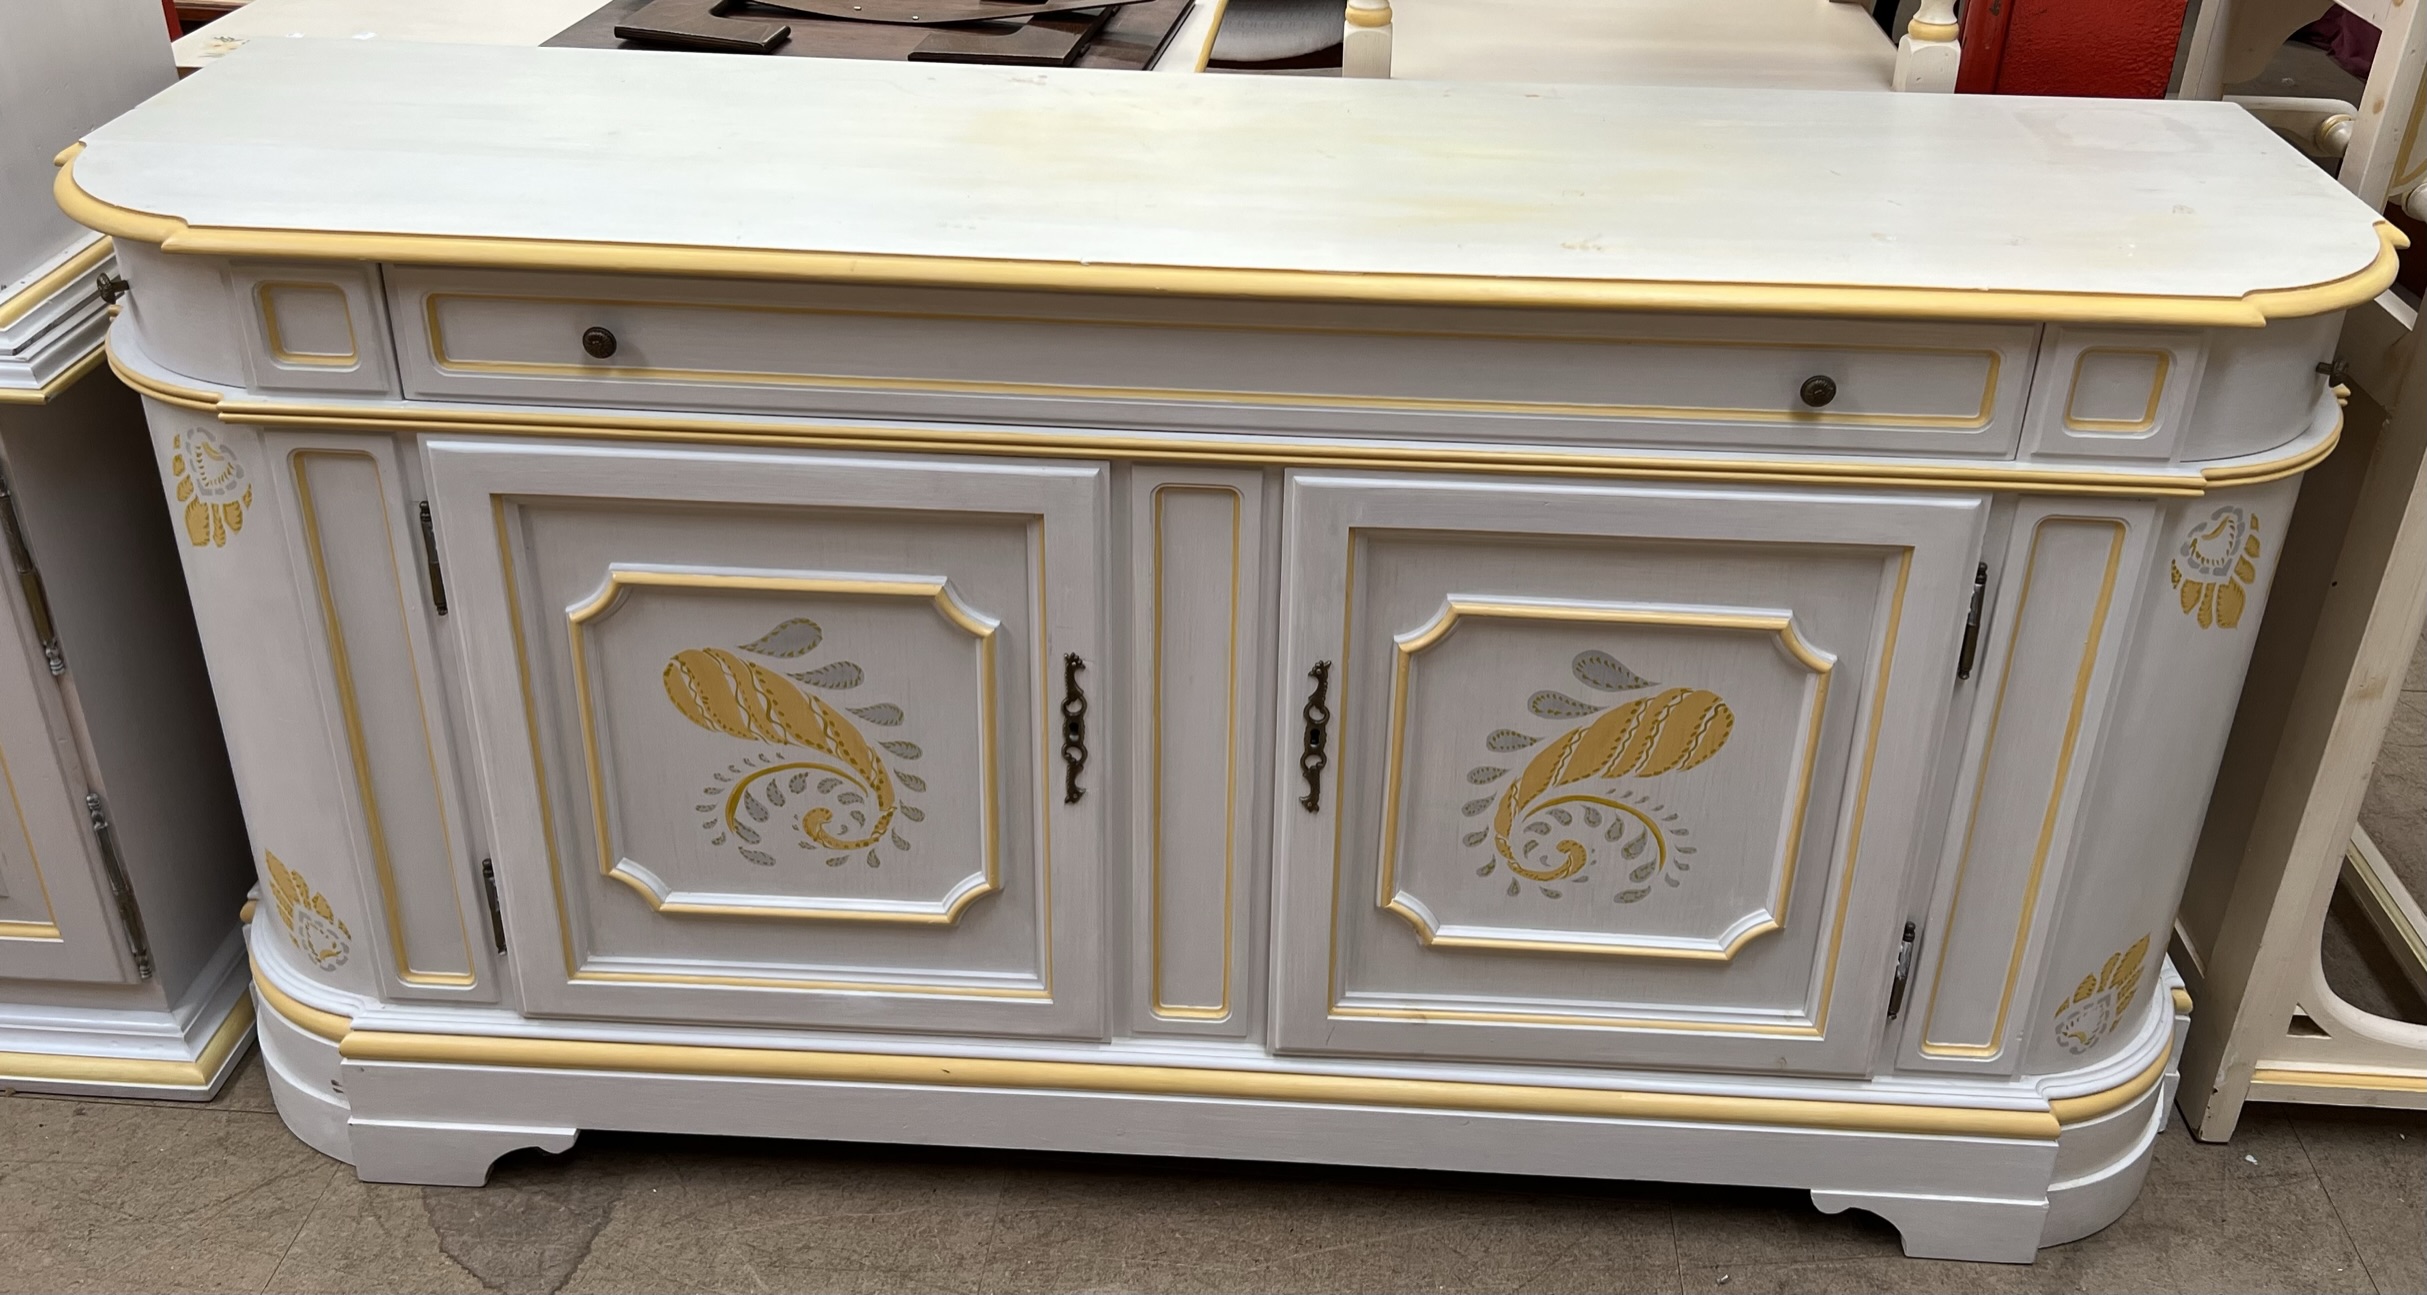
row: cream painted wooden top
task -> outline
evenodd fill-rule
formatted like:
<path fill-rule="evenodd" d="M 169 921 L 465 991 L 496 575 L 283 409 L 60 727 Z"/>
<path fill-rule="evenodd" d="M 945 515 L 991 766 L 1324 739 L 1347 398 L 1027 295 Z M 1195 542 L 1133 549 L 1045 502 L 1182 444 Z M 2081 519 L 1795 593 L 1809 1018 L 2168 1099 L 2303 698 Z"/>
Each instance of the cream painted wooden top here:
<path fill-rule="evenodd" d="M 1320 280 L 1323 296 L 1357 296 L 1367 284 L 1517 281 L 1573 290 L 1616 282 L 1693 294 L 1721 284 L 2091 295 L 2108 301 L 2221 300 L 2342 280 L 2365 300 L 2391 272 L 2372 213 L 2238 108 L 2224 103 L 2094 101 L 1813 91 L 1142 76 L 1114 72 L 286 39 L 254 44 L 92 134 L 62 187 L 72 211 L 120 236 L 167 238 L 131 212 L 165 215 L 193 227 L 171 250 L 261 249 L 279 238 L 203 239 L 207 231 L 329 231 L 386 237 L 320 246 L 324 253 L 485 264 L 548 263 L 490 243 L 433 253 L 429 237 L 827 254 L 814 278 L 900 275 L 859 257 L 913 258 L 919 282 L 1002 282 L 976 261 L 1047 268 L 1075 287 L 1111 267 L 1180 267 L 1167 284 L 1134 274 L 1125 291 Z M 617 253 L 608 266 L 667 269 L 680 259 Z M 2304 298 L 2293 315 L 2350 304 Z M 1769 309 L 1757 290 L 1731 309 Z"/>
<path fill-rule="evenodd" d="M 1873 21 L 1868 5 L 1822 0 L 1394 0 L 1390 75 L 1395 79 L 1482 80 L 1670 86 L 1794 88 L 1887 91 L 1891 84 L 1896 46 Z"/>

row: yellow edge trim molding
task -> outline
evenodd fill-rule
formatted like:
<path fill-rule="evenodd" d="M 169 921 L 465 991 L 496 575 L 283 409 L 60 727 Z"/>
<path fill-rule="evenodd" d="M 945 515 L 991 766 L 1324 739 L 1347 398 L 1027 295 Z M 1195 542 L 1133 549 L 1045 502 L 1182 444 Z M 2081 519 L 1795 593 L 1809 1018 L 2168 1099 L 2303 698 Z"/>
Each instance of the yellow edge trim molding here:
<path fill-rule="evenodd" d="M 2049 1103 L 2058 1123 L 2064 1125 L 2078 1124 L 2108 1114 L 2131 1104 L 2159 1082 L 2172 1055 L 2172 1046 L 2169 1041 L 2144 1069 L 2115 1087 L 2093 1093 L 2073 1097 L 2052 1099 Z"/>
<path fill-rule="evenodd" d="M 2251 1083 L 2303 1087 L 2340 1088 L 2427 1094 L 2427 1073 L 2378 1071 L 2292 1069 L 2261 1067 L 2253 1071 Z"/>
<path fill-rule="evenodd" d="M 79 1055 L 0 1051 L 0 1078 L 150 1086 L 183 1089 L 205 1089 L 214 1084 L 254 1023 L 255 1013 L 251 997 L 240 995 L 195 1059 L 189 1062 Z"/>
<path fill-rule="evenodd" d="M 0 327 L 6 327 L 33 310 L 69 284 L 92 273 L 113 254 L 114 246 L 111 238 L 101 237 L 91 241 L 53 269 L 28 283 L 16 293 L 0 299 Z"/>
<path fill-rule="evenodd" d="M 38 388 L 0 388 L 0 405 L 45 405 L 99 367 L 105 361 L 105 347 L 97 343 L 91 351 Z"/>
<path fill-rule="evenodd" d="M 343 1015 L 308 1006 L 290 996 L 264 974 L 257 959 L 252 959 L 251 966 L 254 987 L 270 1010 L 290 1023 L 307 1032 L 332 1042 L 341 1042 L 351 1030 L 351 1019 Z"/>
<path fill-rule="evenodd" d="M 340 1053 L 346 1060 L 713 1075 L 723 1077 L 858 1083 L 1078 1091 L 1366 1106 L 1418 1107 L 1610 1119 L 1664 1119 L 2032 1139 L 2056 1137 L 2059 1124 L 2047 1111 L 1748 1097 L 1149 1065 L 953 1057 L 361 1031 L 344 1037 Z"/>
<path fill-rule="evenodd" d="M 53 194 L 64 213 L 90 227 L 172 253 L 442 265 L 502 269 L 587 271 L 1021 290 L 1565 309 L 1672 311 L 2198 326 L 2258 327 L 2270 319 L 2324 314 L 2368 302 L 2392 282 L 2406 237 L 2386 221 L 2378 223 L 2379 252 L 2368 266 L 2324 283 L 2254 291 L 2235 298 L 1809 284 L 1722 283 L 1367 273 L 1066 262 L 528 239 L 190 226 L 180 218 L 126 209 L 91 196 L 75 182 L 73 166 L 82 144 L 61 153 Z"/>
<path fill-rule="evenodd" d="M 234 398 L 156 378 L 125 363 L 112 349 L 109 363 L 123 382 L 148 397 L 240 425 L 543 436 L 978 453 L 1014 452 L 1033 457 L 1127 458 L 1140 461 L 1452 470 L 1507 475 L 1561 474 L 1608 478 L 1851 485 L 2130 497 L 2198 497 L 2213 489 L 2258 484 L 2301 473 L 2334 451 L 2342 431 L 2341 415 L 2328 435 L 2295 443 L 2291 450 L 2210 467 L 2118 471 L 2029 467 L 2006 462 L 1886 463 L 1856 459 L 1772 459 L 1620 453 L 1591 450 L 1510 450 L 1418 444 L 1343 445 L 1045 428 L 836 426 L 799 421 L 657 417 L 607 409 L 578 413 L 541 413 L 456 407 L 403 408 L 392 404 L 326 404 Z"/>
<path fill-rule="evenodd" d="M 1377 1106 L 1422 1107 L 1594 1118 L 1666 1119 L 2028 1139 L 2053 1139 L 2063 1126 L 2128 1105 L 2157 1081 L 2170 1054 L 2162 1052 L 2144 1071 L 2107 1092 L 2054 1101 L 2047 1111 L 1848 1101 L 1770 1098 L 1104 1063 L 1017 1060 L 350 1030 L 348 1018 L 304 1006 L 279 989 L 256 968 L 255 984 L 271 1009 L 300 1028 L 340 1044 L 341 1057 L 350 1061 L 618 1071 L 835 1082 L 1080 1091 Z"/>

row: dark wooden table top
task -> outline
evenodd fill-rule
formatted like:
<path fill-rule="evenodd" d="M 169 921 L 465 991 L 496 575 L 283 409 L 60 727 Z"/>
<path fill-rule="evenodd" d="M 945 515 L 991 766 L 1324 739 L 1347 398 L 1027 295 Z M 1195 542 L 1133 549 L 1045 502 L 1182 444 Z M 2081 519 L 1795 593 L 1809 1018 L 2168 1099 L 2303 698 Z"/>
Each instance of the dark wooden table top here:
<path fill-rule="evenodd" d="M 790 25 L 791 38 L 772 52 L 774 56 L 845 58 L 906 61 L 911 51 L 939 29 L 931 27 L 837 21 L 758 10 L 745 16 Z M 1074 66 L 1137 70 L 1148 67 L 1192 6 L 1193 0 L 1147 0 L 1115 9 L 1102 30 L 1080 54 Z M 616 38 L 613 28 L 649 0 L 608 0 L 602 6 L 544 43 L 546 47 L 653 49 Z M 731 58 L 764 57 L 736 52 Z"/>

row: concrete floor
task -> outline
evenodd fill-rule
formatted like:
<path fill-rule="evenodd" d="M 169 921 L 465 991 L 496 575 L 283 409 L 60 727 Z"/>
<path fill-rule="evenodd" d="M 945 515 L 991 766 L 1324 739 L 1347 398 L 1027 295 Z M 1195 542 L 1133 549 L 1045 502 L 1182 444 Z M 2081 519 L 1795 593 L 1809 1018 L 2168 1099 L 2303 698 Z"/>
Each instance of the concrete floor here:
<path fill-rule="evenodd" d="M 562 1158 L 523 1152 L 501 1163 L 488 1189 L 367 1186 L 284 1131 L 254 1058 L 209 1106 L 0 1096 L 0 1290 L 353 1291 L 1104 1291 L 2427 1291 L 2427 1115 L 2254 1106 L 2231 1145 L 2205 1146 L 2170 1128 L 2139 1200 L 2117 1225 L 2023 1267 L 1904 1260 L 1887 1225 L 1862 1214 L 1822 1216 L 1795 1192 L 1074 1156 L 591 1134 Z"/>

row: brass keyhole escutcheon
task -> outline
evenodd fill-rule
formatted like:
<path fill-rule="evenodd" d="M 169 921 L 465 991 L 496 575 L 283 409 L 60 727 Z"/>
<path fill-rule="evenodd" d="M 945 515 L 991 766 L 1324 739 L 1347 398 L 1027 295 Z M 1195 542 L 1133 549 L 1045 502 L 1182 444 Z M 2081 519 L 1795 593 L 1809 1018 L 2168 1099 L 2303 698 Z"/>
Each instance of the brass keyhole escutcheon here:
<path fill-rule="evenodd" d="M 582 336 L 582 346 L 586 353 L 595 358 L 602 359 L 610 358 L 616 353 L 618 346 L 617 338 L 608 328 L 594 326 L 585 330 Z"/>
<path fill-rule="evenodd" d="M 1834 379 L 1826 375 L 1814 375 L 1804 380 L 1798 394 L 1805 405 L 1812 408 L 1820 408 L 1831 404 L 1838 394 L 1838 386 Z"/>

